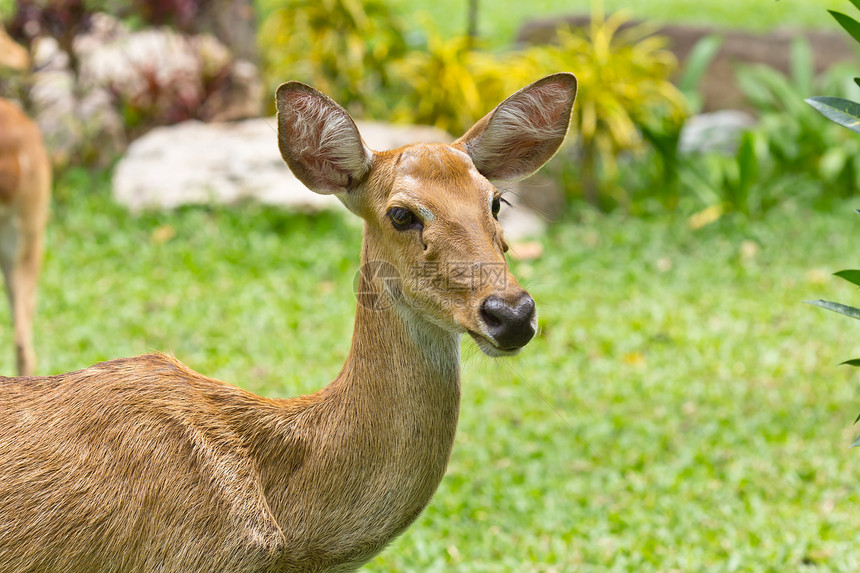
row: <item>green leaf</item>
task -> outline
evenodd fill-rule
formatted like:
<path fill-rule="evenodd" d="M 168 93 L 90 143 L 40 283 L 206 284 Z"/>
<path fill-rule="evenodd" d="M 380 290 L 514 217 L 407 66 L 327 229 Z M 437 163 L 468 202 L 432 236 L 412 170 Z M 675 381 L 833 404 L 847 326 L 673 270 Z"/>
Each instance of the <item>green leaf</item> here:
<path fill-rule="evenodd" d="M 860 359 L 850 359 L 839 364 L 842 365 L 848 365 L 853 366 L 860 367 Z M 858 416 L 858 420 L 860 420 L 860 416 Z"/>
<path fill-rule="evenodd" d="M 828 10 L 837 21 L 859 44 L 860 42 L 860 23 L 849 16 L 837 11 L 832 10 Z"/>
<path fill-rule="evenodd" d="M 860 87 L 860 77 L 855 77 L 854 80 L 855 84 L 859 87 Z"/>
<path fill-rule="evenodd" d="M 860 445 L 860 436 L 859 436 L 851 443 L 850 447 L 852 448 L 857 446 Z"/>
<path fill-rule="evenodd" d="M 853 5 L 859 10 L 860 10 L 860 0 L 850 0 Z"/>
<path fill-rule="evenodd" d="M 715 34 L 711 34 L 702 38 L 695 44 L 685 62 L 683 70 L 679 79 L 679 87 L 684 94 L 689 97 L 698 94 L 698 87 L 702 78 L 719 50 L 723 42 L 723 38 Z"/>
<path fill-rule="evenodd" d="M 805 101 L 823 115 L 832 121 L 856 132 L 860 134 L 860 104 L 852 101 L 840 98 L 827 96 L 819 96 L 806 99 Z"/>
<path fill-rule="evenodd" d="M 758 178 L 758 161 L 755 150 L 755 136 L 753 131 L 748 131 L 743 134 L 737 154 L 738 169 L 739 175 L 739 185 L 742 197 L 738 198 L 745 200 L 750 188 Z"/>
<path fill-rule="evenodd" d="M 792 41 L 791 46 L 791 56 L 789 62 L 791 70 L 791 77 L 794 88 L 804 95 L 808 95 L 813 89 L 813 78 L 815 73 L 812 53 L 809 43 L 803 36 Z"/>
<path fill-rule="evenodd" d="M 807 303 L 827 309 L 860 320 L 860 309 L 859 309 L 838 303 L 821 300 L 815 301 L 806 301 Z"/>
<path fill-rule="evenodd" d="M 860 286 L 860 270 L 842 270 L 833 274 L 855 285 Z"/>

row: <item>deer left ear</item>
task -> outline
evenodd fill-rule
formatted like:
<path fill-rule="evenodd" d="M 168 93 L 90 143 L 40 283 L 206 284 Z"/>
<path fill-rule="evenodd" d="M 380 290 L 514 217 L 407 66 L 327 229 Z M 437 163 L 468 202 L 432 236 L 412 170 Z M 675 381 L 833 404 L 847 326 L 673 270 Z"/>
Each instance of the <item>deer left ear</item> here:
<path fill-rule="evenodd" d="M 299 82 L 288 82 L 281 85 L 276 92 L 276 99 L 279 149 L 283 158 L 298 179 L 313 191 L 322 194 L 341 194 L 347 192 L 363 179 L 370 169 L 373 155 L 362 139 L 354 122 L 345 109 L 323 94 L 311 87 Z"/>
<path fill-rule="evenodd" d="M 467 152 L 480 173 L 490 180 L 512 181 L 522 179 L 534 173 L 556 153 L 566 135 L 577 90 L 577 80 L 572 73 L 563 72 L 547 76 L 511 95 L 477 123 L 455 143 Z"/>

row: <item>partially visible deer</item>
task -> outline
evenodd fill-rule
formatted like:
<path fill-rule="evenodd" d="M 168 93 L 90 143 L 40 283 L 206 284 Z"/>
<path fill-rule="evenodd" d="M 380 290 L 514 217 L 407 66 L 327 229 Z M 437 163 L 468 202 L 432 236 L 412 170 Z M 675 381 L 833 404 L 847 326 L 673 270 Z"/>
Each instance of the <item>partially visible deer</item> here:
<path fill-rule="evenodd" d="M 51 183 L 51 165 L 38 127 L 12 102 L 0 98 L 0 267 L 3 273 L 13 321 L 18 375 L 33 376 L 35 368 L 35 357 L 32 338 L 32 327 L 36 306 L 36 290 L 42 257 L 44 232 L 48 214 Z M 29 58 L 26 50 L 14 43 L 0 25 L 0 68 L 25 69 L 29 67 Z"/>
<path fill-rule="evenodd" d="M 369 151 L 347 111 L 309 86 L 291 81 L 277 89 L 278 137 L 281 154 L 299 179 L 315 192 L 335 195 L 365 222 L 359 292 L 352 343 L 345 365 L 331 384 L 316 393 L 287 400 L 266 399 L 197 373 L 172 358 L 157 354 L 114 360 L 64 375 L 0 381 L 0 572 L 352 572 L 378 553 L 422 512 L 439 484 L 450 455 L 460 408 L 460 335 L 467 332 L 488 356 L 515 355 L 536 333 L 535 303 L 507 270 L 503 232 L 496 219 L 501 196 L 489 180 L 515 180 L 534 172 L 553 155 L 565 138 L 577 85 L 572 73 L 547 76 L 509 97 L 452 145 L 415 145 L 384 152 Z"/>

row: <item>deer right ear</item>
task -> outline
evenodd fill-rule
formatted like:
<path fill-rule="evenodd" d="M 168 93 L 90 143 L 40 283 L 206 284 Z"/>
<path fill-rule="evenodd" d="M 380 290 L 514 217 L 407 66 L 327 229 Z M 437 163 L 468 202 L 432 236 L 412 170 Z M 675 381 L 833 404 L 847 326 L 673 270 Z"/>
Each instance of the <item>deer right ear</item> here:
<path fill-rule="evenodd" d="M 277 90 L 276 99 L 279 149 L 283 158 L 297 178 L 311 190 L 321 194 L 331 194 L 347 192 L 363 179 L 370 170 L 373 154 L 363 141 L 354 122 L 345 109 L 323 94 L 308 85 L 295 81 L 282 84 Z"/>
<path fill-rule="evenodd" d="M 490 180 L 514 181 L 527 177 L 538 169 L 553 156 L 565 139 L 577 90 L 577 81 L 574 74 L 563 72 L 550 75 L 520 90 L 505 100 L 478 122 L 455 143 L 468 153 L 479 172 Z"/>

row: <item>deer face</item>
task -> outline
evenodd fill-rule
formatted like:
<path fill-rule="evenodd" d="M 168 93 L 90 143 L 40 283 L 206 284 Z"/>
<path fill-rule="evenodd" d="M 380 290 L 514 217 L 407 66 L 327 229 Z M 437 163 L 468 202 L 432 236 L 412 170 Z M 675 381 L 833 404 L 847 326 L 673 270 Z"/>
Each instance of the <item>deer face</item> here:
<path fill-rule="evenodd" d="M 469 333 L 482 351 L 492 356 L 513 355 L 531 339 L 536 329 L 537 317 L 534 301 L 509 272 L 504 254 L 508 247 L 497 219 L 502 197 L 490 180 L 509 181 L 524 178 L 544 164 L 556 151 L 566 135 L 577 82 L 571 73 L 550 75 L 509 97 L 451 145 L 414 145 L 387 152 L 372 152 L 362 141 L 355 124 L 344 109 L 312 88 L 293 82 L 281 85 L 277 93 L 280 153 L 303 184 L 320 193 L 335 193 L 348 208 L 366 221 L 363 262 L 373 276 L 367 277 L 405 312 L 414 313 L 446 330 Z M 373 274 L 382 267 L 382 277 Z"/>

